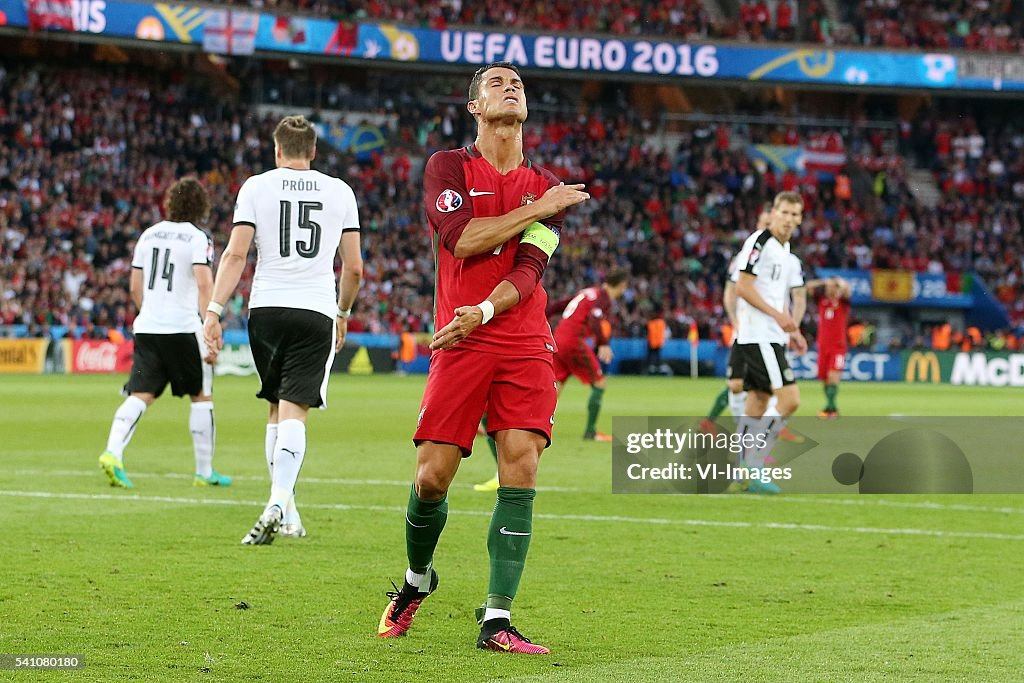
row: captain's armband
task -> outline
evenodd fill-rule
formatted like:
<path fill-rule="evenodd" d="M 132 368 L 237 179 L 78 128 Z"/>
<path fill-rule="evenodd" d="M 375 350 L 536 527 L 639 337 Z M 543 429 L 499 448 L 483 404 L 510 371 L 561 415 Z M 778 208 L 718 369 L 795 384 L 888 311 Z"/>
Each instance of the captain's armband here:
<path fill-rule="evenodd" d="M 550 258 L 553 254 L 558 246 L 560 239 L 558 233 L 539 222 L 534 222 L 525 229 L 520 240 L 520 244 L 530 244 L 538 248 L 542 251 Z"/>

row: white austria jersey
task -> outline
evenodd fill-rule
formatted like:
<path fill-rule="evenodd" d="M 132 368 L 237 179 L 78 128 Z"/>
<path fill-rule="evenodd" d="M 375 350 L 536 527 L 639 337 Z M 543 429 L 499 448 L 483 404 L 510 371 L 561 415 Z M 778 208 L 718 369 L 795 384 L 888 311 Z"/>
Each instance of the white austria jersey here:
<path fill-rule="evenodd" d="M 354 191 L 342 180 L 317 171 L 279 168 L 248 178 L 239 191 L 233 223 L 254 225 L 258 259 L 248 308 L 279 307 L 313 310 L 334 319 L 337 311 L 337 297 L 334 261 L 343 231 L 359 230 L 358 214 Z"/>
<path fill-rule="evenodd" d="M 739 254 L 736 254 L 729 262 L 727 271 L 728 275 L 728 280 L 734 283 L 738 282 L 739 268 L 738 269 L 739 258 Z"/>
<path fill-rule="evenodd" d="M 764 300 L 772 307 L 780 311 L 788 310 L 789 289 L 804 285 L 799 259 L 790 253 L 789 244 L 783 245 L 766 229 L 753 233 L 744 243 L 738 258 L 738 271 L 755 275 L 755 288 Z M 774 319 L 754 307 L 742 297 L 738 297 L 737 312 L 739 323 L 737 343 L 787 343 L 788 336 Z"/>
<path fill-rule="evenodd" d="M 792 266 L 790 270 L 790 277 L 789 290 L 805 286 L 805 280 L 803 274 L 803 268 L 801 259 L 795 254 L 790 251 L 789 257 L 792 263 Z M 788 248 L 791 245 L 787 244 Z"/>
<path fill-rule="evenodd" d="M 213 246 L 211 237 L 191 223 L 162 221 L 144 231 L 135 247 L 132 266 L 143 271 L 143 304 L 133 326 L 134 333 L 161 334 L 193 333 L 202 330 L 199 308 L 197 283 L 193 271 L 193 265 L 212 266 Z"/>

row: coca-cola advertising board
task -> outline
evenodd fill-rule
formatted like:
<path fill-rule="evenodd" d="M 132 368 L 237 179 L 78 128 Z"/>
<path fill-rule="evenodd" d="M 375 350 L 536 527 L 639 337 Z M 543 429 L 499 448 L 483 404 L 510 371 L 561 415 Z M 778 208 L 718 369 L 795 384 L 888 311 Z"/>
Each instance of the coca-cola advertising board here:
<path fill-rule="evenodd" d="M 66 346 L 71 346 L 65 349 L 65 368 L 67 372 L 82 373 L 109 373 L 114 372 L 125 373 L 130 371 L 134 344 L 130 341 L 119 343 L 103 340 L 78 339 L 65 341 Z"/>

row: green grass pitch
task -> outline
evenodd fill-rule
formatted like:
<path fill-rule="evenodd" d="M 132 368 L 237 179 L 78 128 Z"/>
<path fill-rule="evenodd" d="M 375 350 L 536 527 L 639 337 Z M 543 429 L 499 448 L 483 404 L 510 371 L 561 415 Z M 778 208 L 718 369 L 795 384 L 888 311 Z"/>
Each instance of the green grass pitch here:
<path fill-rule="evenodd" d="M 494 494 L 473 493 L 471 485 L 492 475 L 492 462 L 480 440 L 476 456 L 464 462 L 450 497 L 451 514 L 436 557 L 441 589 L 425 602 L 408 637 L 383 642 L 375 634 L 390 578 L 400 583 L 404 569 L 403 513 L 415 456 L 410 442 L 424 378 L 334 376 L 329 411 L 312 415 L 298 499 L 309 538 L 247 548 L 238 543 L 258 515 L 269 491 L 263 452 L 265 407 L 254 398 L 255 378 L 221 378 L 216 385 L 217 469 L 238 478 L 227 490 L 193 489 L 187 402 L 164 397 L 143 418 L 125 460 L 135 491 L 111 490 L 97 467 L 123 378 L 110 376 L 0 377 L 0 382 L 0 492 L 4 519 L 0 568 L 0 653 L 83 654 L 87 663 L 83 672 L 0 674 L 2 680 L 149 681 L 1016 681 L 1024 668 L 1024 594 L 1019 560 L 1024 554 L 1024 499 L 1012 496 L 929 497 L 785 496 L 611 496 L 610 446 L 581 441 L 586 390 L 572 382 L 560 401 L 554 446 L 542 458 L 535 537 L 515 610 L 518 628 L 554 651 L 550 657 L 520 657 L 476 651 L 473 613 L 487 589 L 486 529 Z M 1001 415 L 1020 411 L 1019 392 L 1013 389 L 844 384 L 839 398 L 844 414 Z M 612 415 L 704 414 L 722 381 L 612 377 L 600 426 L 610 432 Z M 805 414 L 813 414 L 822 398 L 819 384 L 804 383 Z"/>

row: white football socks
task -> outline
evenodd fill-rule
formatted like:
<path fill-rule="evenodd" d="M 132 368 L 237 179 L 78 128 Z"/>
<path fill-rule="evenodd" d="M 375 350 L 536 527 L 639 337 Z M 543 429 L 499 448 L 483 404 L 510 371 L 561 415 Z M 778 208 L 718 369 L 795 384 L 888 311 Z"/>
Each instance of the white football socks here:
<path fill-rule="evenodd" d="M 193 442 L 196 474 L 208 479 L 212 474 L 212 462 L 215 443 L 215 427 L 213 407 L 212 401 L 192 402 L 190 414 L 189 426 Z"/>
<path fill-rule="evenodd" d="M 275 422 L 274 424 L 267 424 L 266 428 L 265 447 L 265 453 L 268 469 L 271 479 L 273 478 L 273 471 L 274 455 L 276 447 L 278 431 L 278 426 Z"/>
<path fill-rule="evenodd" d="M 290 419 L 278 422 L 278 432 L 274 455 L 271 494 L 269 505 L 278 505 L 283 512 L 288 508 L 288 502 L 294 491 L 295 485 L 304 457 L 306 445 L 306 426 L 301 420 Z"/>
<path fill-rule="evenodd" d="M 747 395 L 747 391 L 742 391 L 738 393 L 729 392 L 728 398 L 730 411 L 733 417 L 737 419 L 737 420 L 744 415 Z"/>
<path fill-rule="evenodd" d="M 108 438 L 106 450 L 114 455 L 119 459 L 123 459 L 123 452 L 128 445 L 134 433 L 136 425 L 147 409 L 146 402 L 134 396 L 128 396 L 115 413 Z"/>
<path fill-rule="evenodd" d="M 266 425 L 265 454 L 269 472 L 272 481 L 274 472 L 274 456 L 276 448 L 278 433 L 278 425 L 275 423 Z M 283 524 L 292 524 L 297 526 L 301 526 L 301 518 L 296 506 L 294 493 L 289 499 L 284 511 Z"/>
<path fill-rule="evenodd" d="M 284 511 L 283 523 L 292 525 L 301 526 L 301 518 L 297 509 L 294 493 L 289 497 L 287 506 Z"/>
<path fill-rule="evenodd" d="M 487 607 L 485 609 L 484 622 L 498 618 L 510 620 L 510 610 L 500 609 Z"/>
<path fill-rule="evenodd" d="M 410 585 L 414 587 L 419 588 L 423 579 L 425 576 L 425 574 L 414 573 L 410 567 L 406 572 L 406 580 Z"/>

